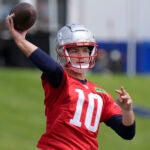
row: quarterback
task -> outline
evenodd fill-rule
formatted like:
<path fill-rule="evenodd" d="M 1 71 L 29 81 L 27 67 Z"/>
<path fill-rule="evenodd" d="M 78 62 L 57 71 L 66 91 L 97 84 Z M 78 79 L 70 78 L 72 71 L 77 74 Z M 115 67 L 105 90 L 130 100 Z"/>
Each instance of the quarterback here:
<path fill-rule="evenodd" d="M 86 71 L 90 69 L 94 66 L 97 53 L 97 45 L 93 35 L 85 26 L 78 24 L 68 24 L 60 29 L 57 34 L 57 46 L 56 50 L 59 58 L 59 62 L 57 62 L 50 56 L 41 49 L 26 39 L 27 30 L 23 32 L 19 32 L 15 30 L 12 18 L 9 15 L 6 20 L 7 25 L 12 37 L 19 48 L 32 62 L 34 65 L 42 71 L 41 78 L 45 96 L 44 100 L 46 121 L 46 129 L 37 144 L 37 147 L 42 150 L 98 150 L 99 147 L 97 139 L 100 127 L 100 123 L 104 122 L 108 126 L 112 128 L 118 135 L 124 139 L 131 140 L 135 135 L 135 118 L 132 106 L 132 99 L 126 90 L 122 87 L 115 92 L 118 93 L 117 103 L 115 103 L 111 95 L 101 87 L 91 82 L 86 79 Z"/>

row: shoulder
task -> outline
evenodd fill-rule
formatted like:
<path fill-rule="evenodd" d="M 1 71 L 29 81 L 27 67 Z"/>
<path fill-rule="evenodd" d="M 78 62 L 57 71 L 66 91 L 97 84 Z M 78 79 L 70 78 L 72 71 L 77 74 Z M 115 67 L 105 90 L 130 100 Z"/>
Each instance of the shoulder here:
<path fill-rule="evenodd" d="M 44 86 L 45 85 L 52 86 L 54 88 L 58 89 L 60 87 L 65 86 L 67 81 L 68 81 L 68 75 L 65 69 L 62 67 L 62 74 L 64 75 L 59 76 L 58 77 L 56 73 L 56 77 L 52 78 L 49 78 L 54 75 L 49 74 L 47 75 L 46 73 L 42 73 L 41 77 L 42 85 Z M 53 86 L 55 82 L 56 83 L 59 82 L 59 85 L 57 86 Z M 61 80 L 61 81 L 58 80 L 62 79 Z"/>

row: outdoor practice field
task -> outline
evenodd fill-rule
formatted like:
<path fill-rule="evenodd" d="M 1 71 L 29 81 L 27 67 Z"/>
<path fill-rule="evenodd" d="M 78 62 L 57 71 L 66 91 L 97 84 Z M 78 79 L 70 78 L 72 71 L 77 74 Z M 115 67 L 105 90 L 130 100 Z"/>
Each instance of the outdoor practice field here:
<path fill-rule="evenodd" d="M 0 72 L 0 150 L 35 150 L 36 144 L 39 138 L 45 129 L 44 107 L 43 102 L 43 92 L 41 84 L 40 77 L 41 73 L 37 70 L 21 69 L 2 69 L 1 67 Z M 144 76 L 128 77 L 124 75 L 116 75 L 90 74 L 86 77 L 92 81 L 99 85 L 112 94 L 114 98 L 118 95 L 113 91 L 121 87 L 119 86 L 124 86 L 128 92 L 129 92 L 133 99 L 135 106 L 145 107 L 150 109 L 150 76 Z M 105 124 L 101 124 L 100 133 L 98 138 L 100 150 L 150 150 L 150 118 L 140 116 L 136 114 L 137 132 L 135 138 L 131 141 L 126 141 L 122 139 L 109 128 Z"/>

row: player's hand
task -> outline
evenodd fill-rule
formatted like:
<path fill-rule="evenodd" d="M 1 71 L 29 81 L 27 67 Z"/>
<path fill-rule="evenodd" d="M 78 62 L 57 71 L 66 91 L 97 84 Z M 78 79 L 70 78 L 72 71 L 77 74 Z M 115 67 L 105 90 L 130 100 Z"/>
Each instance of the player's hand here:
<path fill-rule="evenodd" d="M 6 22 L 6 23 L 10 32 L 10 33 L 12 36 L 12 37 L 19 48 L 28 58 L 37 48 L 38 47 L 25 39 L 26 35 L 29 30 L 29 29 L 22 32 L 17 31 L 14 27 L 13 17 L 14 16 L 10 15 L 8 17 L 7 15 Z"/>
<path fill-rule="evenodd" d="M 25 39 L 26 35 L 28 31 L 29 30 L 23 31 L 25 32 L 20 32 L 16 30 L 15 30 L 14 26 L 13 17 L 14 14 L 10 15 L 9 14 L 6 18 L 6 23 L 11 35 L 12 35 L 13 39 L 17 41 L 18 40 Z"/>
<path fill-rule="evenodd" d="M 132 100 L 130 96 L 122 86 L 119 90 L 115 90 L 115 92 L 119 94 L 119 96 L 116 100 L 117 104 L 121 107 L 122 110 L 128 111 L 132 110 Z"/>

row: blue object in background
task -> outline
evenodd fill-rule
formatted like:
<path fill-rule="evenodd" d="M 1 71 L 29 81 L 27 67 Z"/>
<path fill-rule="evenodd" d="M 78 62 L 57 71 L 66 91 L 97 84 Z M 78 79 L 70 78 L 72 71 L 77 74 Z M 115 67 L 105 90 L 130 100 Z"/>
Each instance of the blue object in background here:
<path fill-rule="evenodd" d="M 145 42 L 141 43 L 138 43 L 137 46 L 137 63 L 136 67 L 137 73 L 146 73 L 144 74 L 150 73 L 150 42 Z"/>
<path fill-rule="evenodd" d="M 122 56 L 122 68 L 121 72 L 126 72 L 127 62 L 126 64 L 127 56 L 127 43 L 125 42 L 98 42 L 98 49 L 104 49 L 109 53 L 111 53 L 111 51 L 116 50 L 120 51 Z"/>
<path fill-rule="evenodd" d="M 143 74 L 150 74 L 150 42 L 138 42 L 136 45 L 136 73 Z M 127 42 L 98 42 L 98 49 L 105 49 L 109 54 L 112 50 L 116 49 L 120 51 L 122 55 L 122 70 L 120 71 L 125 72 L 127 71 Z"/>

